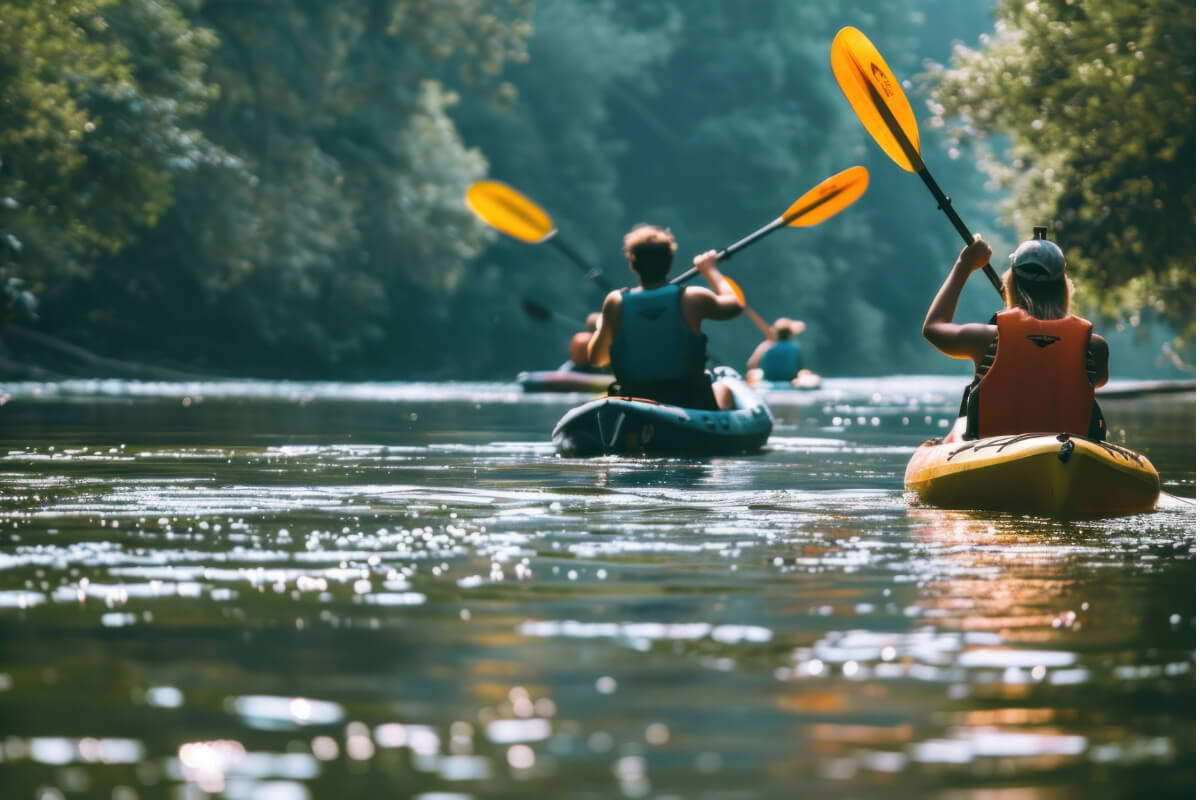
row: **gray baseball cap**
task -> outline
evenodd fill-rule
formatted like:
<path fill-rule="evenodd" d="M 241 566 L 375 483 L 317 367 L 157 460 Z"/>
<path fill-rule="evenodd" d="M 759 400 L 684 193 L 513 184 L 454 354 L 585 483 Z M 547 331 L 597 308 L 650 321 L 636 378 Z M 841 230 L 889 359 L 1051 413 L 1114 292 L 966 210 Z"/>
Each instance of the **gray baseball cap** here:
<path fill-rule="evenodd" d="M 1047 282 L 1061 279 L 1065 274 L 1065 256 L 1057 245 L 1045 239 L 1046 228 L 1037 226 L 1034 230 L 1034 238 L 1020 244 L 1010 256 L 1010 264 L 1014 272 L 1022 279 Z"/>

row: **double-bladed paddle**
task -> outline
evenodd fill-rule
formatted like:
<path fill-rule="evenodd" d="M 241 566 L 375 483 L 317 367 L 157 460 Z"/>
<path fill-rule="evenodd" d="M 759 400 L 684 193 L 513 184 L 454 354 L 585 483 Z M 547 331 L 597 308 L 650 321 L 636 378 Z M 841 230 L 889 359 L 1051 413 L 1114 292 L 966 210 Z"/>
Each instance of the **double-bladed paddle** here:
<path fill-rule="evenodd" d="M 845 27 L 835 36 L 831 50 L 831 63 L 835 78 L 863 125 L 888 156 L 904 169 L 919 175 L 963 240 L 968 244 L 973 241 L 973 236 L 951 205 L 950 200 L 932 178 L 921 157 L 918 129 L 912 109 L 896 77 L 870 40 L 857 28 Z M 990 264 L 982 269 L 995 288 L 1003 296 L 1002 282 Z"/>
<path fill-rule="evenodd" d="M 468 207 L 487 224 L 521 241 L 536 244 L 550 242 L 587 273 L 588 277 L 604 288 L 611 290 L 611 286 L 601 273 L 561 240 L 551 218 L 534 202 L 508 185 L 498 181 L 480 181 L 468 187 L 465 199 Z M 826 179 L 793 202 L 785 212 L 773 221 L 718 252 L 717 261 L 725 260 L 781 227 L 807 227 L 821 223 L 848 207 L 864 193 L 869 183 L 869 173 L 865 167 L 854 166 Z M 773 335 L 765 322 L 745 304 L 744 293 L 734 281 L 726 276 L 726 280 L 743 305 L 754 324 L 769 338 Z M 551 311 L 527 298 L 523 302 L 523 309 L 534 319 L 549 321 Z M 692 267 L 671 280 L 671 284 L 682 284 L 698 274 L 698 269 Z"/>
<path fill-rule="evenodd" d="M 498 181 L 489 180 L 473 183 L 468 189 L 465 196 L 466 205 L 483 221 L 500 231 L 521 241 L 534 244 L 549 243 L 584 271 L 589 279 L 606 291 L 613 290 L 613 285 L 579 253 L 563 241 L 552 220 L 546 212 L 529 198 L 506 184 Z"/>
<path fill-rule="evenodd" d="M 498 181 L 490 180 L 473 183 L 468 189 L 465 197 L 466 205 L 482 220 L 496 229 L 521 241 L 534 244 L 551 243 L 587 273 L 588 277 L 607 289 L 613 288 L 600 272 L 577 252 L 562 241 L 549 215 L 530 199 L 508 185 Z M 854 166 L 826 179 L 793 202 L 781 216 L 747 236 L 718 252 L 718 261 L 727 259 L 781 227 L 807 227 L 825 221 L 850 205 L 864 193 L 869 183 L 869 174 L 865 167 Z M 684 283 L 699 272 L 693 267 L 671 280 L 675 284 Z"/>

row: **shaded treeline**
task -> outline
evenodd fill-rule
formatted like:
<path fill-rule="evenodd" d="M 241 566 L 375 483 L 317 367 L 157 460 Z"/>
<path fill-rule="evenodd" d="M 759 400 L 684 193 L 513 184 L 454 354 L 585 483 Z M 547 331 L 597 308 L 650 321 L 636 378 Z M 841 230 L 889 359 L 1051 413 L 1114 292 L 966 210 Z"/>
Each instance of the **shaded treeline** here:
<path fill-rule="evenodd" d="M 557 252 L 496 237 L 471 217 L 461 201 L 467 183 L 486 176 L 510 182 L 548 209 L 566 239 L 620 284 L 629 279 L 618 249 L 621 234 L 639 220 L 669 225 L 681 240 L 680 258 L 731 242 L 774 217 L 816 182 L 856 162 L 871 168 L 872 186 L 856 206 L 820 227 L 779 232 L 729 264 L 760 314 L 804 317 L 817 368 L 831 374 L 895 373 L 944 367 L 916 333 L 929 298 L 961 245 L 916 178 L 896 168 L 865 135 L 832 79 L 827 57 L 834 32 L 848 23 L 867 31 L 901 77 L 930 71 L 923 59 L 949 60 L 952 42 L 991 28 L 992 3 L 946 0 L 855 0 L 820 8 L 787 0 L 611 0 L 437 2 L 433 0 L 44 0 L 0 0 L 0 215 L 6 276 L 21 276 L 41 297 L 39 328 L 108 355 L 230 374 L 393 379 L 510 377 L 517 369 L 550 367 L 564 356 L 565 332 L 524 317 L 519 300 L 528 295 L 581 319 L 601 298 Z M 929 128 L 924 121 L 972 110 L 971 65 L 955 64 L 931 114 L 921 79 L 907 89 L 922 123 L 925 156 L 967 221 L 995 241 L 998 267 L 1035 213 L 1073 223 L 1074 193 L 1063 191 L 1057 205 L 1023 203 L 1020 179 L 985 190 L 988 173 L 967 156 L 950 157 L 962 128 Z M 1169 264 L 1169 286 L 1195 281 L 1178 254 L 1194 244 L 1194 185 L 1186 199 L 1158 209 L 1174 225 L 1130 244 L 1146 257 L 1118 282 L 1123 292 L 1106 310 L 1127 315 L 1148 305 L 1187 329 L 1195 307 L 1171 302 L 1152 268 Z M 1183 145 L 1169 153 L 1150 147 L 1114 166 L 1114 181 L 1146 175 L 1152 205 L 1163 160 L 1178 161 Z M 736 320 L 713 331 L 713 348 L 737 365 L 756 340 L 752 326 Z M 1028 98 L 991 93 L 987 122 L 968 118 L 969 133 L 1009 135 L 1003 110 Z M 962 314 L 984 318 L 996 304 L 991 288 L 981 279 L 964 300 Z M 1082 238 L 1063 230 L 1081 264 L 1103 263 Z M 1020 138 L 1021 175 L 1049 167 Z M 1162 0 L 1158 6 L 1194 28 L 1194 13 Z M 1061 171 L 1069 130 L 1048 158 Z M 1083 277 L 1102 287 L 1107 271 L 1089 265 Z M 1137 119 L 1112 114 L 1135 137 Z M 1014 206 L 997 211 L 1007 191 L 1015 194 Z"/>

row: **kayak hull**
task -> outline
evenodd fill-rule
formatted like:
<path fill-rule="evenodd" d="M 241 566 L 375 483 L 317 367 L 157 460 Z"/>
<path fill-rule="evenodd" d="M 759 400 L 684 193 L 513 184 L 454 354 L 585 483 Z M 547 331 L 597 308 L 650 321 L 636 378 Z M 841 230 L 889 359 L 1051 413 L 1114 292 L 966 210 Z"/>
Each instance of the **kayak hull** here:
<path fill-rule="evenodd" d="M 1046 433 L 993 437 L 973 441 L 935 440 L 920 446 L 907 465 L 904 484 L 909 502 L 948 508 L 1010 511 L 1052 516 L 1117 516 L 1153 511 L 1160 493 L 1159 475 L 1147 457 L 1121 447 L 1075 435 Z"/>
<path fill-rule="evenodd" d="M 601 455 L 726 455 L 752 453 L 763 449 L 773 427 L 773 419 L 765 403 L 732 369 L 717 367 L 717 381 L 727 384 L 734 396 L 736 407 L 730 410 L 708 411 L 661 404 L 647 399 L 624 397 L 607 397 L 593 400 L 567 412 L 553 429 L 552 438 L 557 453 L 570 457 L 589 457 Z"/>
<path fill-rule="evenodd" d="M 606 391 L 614 379 L 610 373 L 593 373 L 565 370 L 544 370 L 540 371 L 523 371 L 518 374 L 517 382 L 526 393 L 556 392 L 576 392 L 593 394 Z"/>

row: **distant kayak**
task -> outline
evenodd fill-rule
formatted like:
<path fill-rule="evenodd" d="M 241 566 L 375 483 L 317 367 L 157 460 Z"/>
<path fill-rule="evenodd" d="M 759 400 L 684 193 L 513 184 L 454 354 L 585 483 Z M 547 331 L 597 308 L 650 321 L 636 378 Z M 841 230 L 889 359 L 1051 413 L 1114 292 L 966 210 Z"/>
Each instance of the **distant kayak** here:
<path fill-rule="evenodd" d="M 761 396 L 747 385 L 734 369 L 726 367 L 716 367 L 716 381 L 727 385 L 733 394 L 737 408 L 721 411 L 690 409 L 631 397 L 606 397 L 588 402 L 567 412 L 554 428 L 552 438 L 557 452 L 564 456 L 583 457 L 611 454 L 684 455 L 714 455 L 751 453 L 759 450 L 765 445 L 773 426 L 772 416 Z"/>
<path fill-rule="evenodd" d="M 1053 516 L 1117 516 L 1153 511 L 1160 493 L 1158 473 L 1147 457 L 1119 446 L 1070 434 L 1040 433 L 1002 436 L 964 441 L 956 439 L 964 423 L 961 417 L 948 441 L 935 439 L 920 446 L 907 465 L 904 484 L 909 501 L 947 508 L 1010 511 Z"/>
<path fill-rule="evenodd" d="M 764 380 L 761 376 L 763 370 L 753 369 L 748 371 L 747 382 L 752 386 L 761 391 L 809 391 L 821 388 L 822 380 L 820 375 L 808 370 L 803 370 L 791 381 L 776 381 Z"/>
<path fill-rule="evenodd" d="M 517 382 L 525 392 L 576 392 L 593 394 L 605 391 L 614 379 L 611 373 L 598 373 L 558 369 L 560 370 L 524 371 L 518 374 Z"/>
<path fill-rule="evenodd" d="M 1196 392 L 1196 380 L 1188 380 L 1128 381 L 1114 380 L 1095 390 L 1097 397 L 1114 399 L 1145 396 L 1155 394 L 1169 394 L 1191 392 Z"/>

